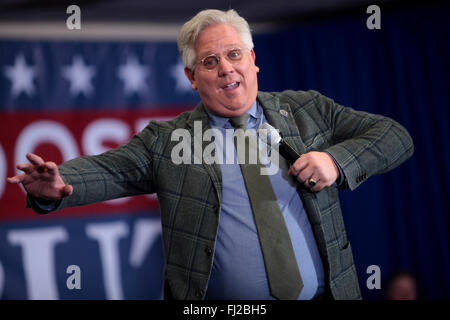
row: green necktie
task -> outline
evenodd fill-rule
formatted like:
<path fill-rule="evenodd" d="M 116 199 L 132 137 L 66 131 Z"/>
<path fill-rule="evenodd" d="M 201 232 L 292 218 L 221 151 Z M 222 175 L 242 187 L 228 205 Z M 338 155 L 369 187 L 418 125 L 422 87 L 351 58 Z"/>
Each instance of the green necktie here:
<path fill-rule="evenodd" d="M 250 201 L 261 247 L 271 295 L 276 298 L 283 300 L 293 300 L 297 299 L 303 286 L 303 282 L 301 277 L 288 231 L 269 178 L 267 175 L 262 175 L 261 172 L 262 165 L 259 161 L 256 136 L 245 136 L 246 125 L 249 114 L 246 113 L 241 116 L 230 118 L 230 122 L 235 129 L 235 145 L 243 177 Z M 250 163 L 249 158 L 250 149 L 258 154 L 258 160 L 256 164 Z M 237 143 L 245 143 L 245 148 L 238 147 Z"/>

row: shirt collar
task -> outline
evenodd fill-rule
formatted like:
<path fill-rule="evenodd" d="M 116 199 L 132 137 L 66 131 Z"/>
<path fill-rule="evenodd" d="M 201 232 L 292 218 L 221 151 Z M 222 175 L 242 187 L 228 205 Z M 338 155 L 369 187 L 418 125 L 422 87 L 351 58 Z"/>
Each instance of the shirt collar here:
<path fill-rule="evenodd" d="M 205 109 L 207 112 L 209 119 L 209 123 L 211 127 L 228 128 L 232 128 L 231 124 L 229 122 L 229 118 L 216 115 L 211 112 L 206 108 Z M 255 101 L 247 112 L 251 116 L 250 119 L 251 122 L 257 120 L 261 117 L 262 112 L 261 108 L 258 103 L 256 99 Z M 249 124 L 248 127 L 251 127 L 251 124 Z"/>

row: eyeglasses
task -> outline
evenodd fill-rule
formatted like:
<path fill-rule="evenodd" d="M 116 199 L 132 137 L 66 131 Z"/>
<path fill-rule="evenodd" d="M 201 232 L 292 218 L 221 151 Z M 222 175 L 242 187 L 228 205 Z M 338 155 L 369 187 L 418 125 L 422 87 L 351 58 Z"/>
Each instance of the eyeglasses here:
<path fill-rule="evenodd" d="M 202 68 L 206 69 L 207 71 L 211 71 L 215 69 L 219 63 L 221 58 L 221 54 L 212 54 L 205 57 L 198 62 L 198 64 L 200 64 Z M 228 51 L 224 51 L 224 56 L 228 62 L 229 61 L 232 64 L 237 64 L 242 60 L 244 51 L 251 51 L 247 49 L 235 48 L 231 49 L 226 50 Z"/>

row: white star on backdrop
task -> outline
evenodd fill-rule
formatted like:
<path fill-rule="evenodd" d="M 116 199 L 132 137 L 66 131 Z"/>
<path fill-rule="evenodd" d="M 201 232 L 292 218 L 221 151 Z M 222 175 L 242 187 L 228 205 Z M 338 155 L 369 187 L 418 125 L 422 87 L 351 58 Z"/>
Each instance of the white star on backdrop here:
<path fill-rule="evenodd" d="M 126 63 L 118 68 L 118 77 L 123 81 L 125 88 L 125 94 L 130 95 L 134 93 L 142 93 L 147 90 L 147 86 L 145 80 L 148 75 L 151 71 L 150 68 L 143 65 L 139 63 L 136 57 L 132 56 L 127 58 Z"/>
<path fill-rule="evenodd" d="M 93 90 L 93 87 L 91 83 L 92 79 L 96 72 L 95 67 L 86 65 L 82 57 L 76 54 L 73 59 L 71 65 L 64 67 L 62 73 L 65 78 L 70 82 L 70 89 L 71 95 L 75 96 L 79 94 L 84 94 L 85 96 L 89 96 Z"/>
<path fill-rule="evenodd" d="M 35 90 L 33 80 L 37 73 L 35 67 L 28 66 L 22 53 L 21 55 L 16 56 L 15 61 L 13 66 L 9 66 L 4 68 L 4 73 L 7 78 L 11 81 L 12 85 L 12 93 L 14 97 L 18 95 L 22 92 L 24 92 L 31 97 Z"/>
<path fill-rule="evenodd" d="M 183 62 L 179 59 L 178 63 L 170 68 L 170 72 L 171 76 L 175 79 L 176 83 L 175 90 L 178 93 L 193 92 L 193 90 L 190 82 L 186 76 L 184 72 L 184 66 Z"/>

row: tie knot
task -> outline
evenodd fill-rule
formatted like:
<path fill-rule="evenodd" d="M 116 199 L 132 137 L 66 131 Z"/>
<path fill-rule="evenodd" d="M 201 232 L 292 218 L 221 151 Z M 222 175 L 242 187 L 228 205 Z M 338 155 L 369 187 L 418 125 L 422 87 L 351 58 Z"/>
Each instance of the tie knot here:
<path fill-rule="evenodd" d="M 232 126 L 236 129 L 244 129 L 245 131 L 246 127 L 247 121 L 251 114 L 245 113 L 239 116 L 230 118 L 229 120 Z"/>

